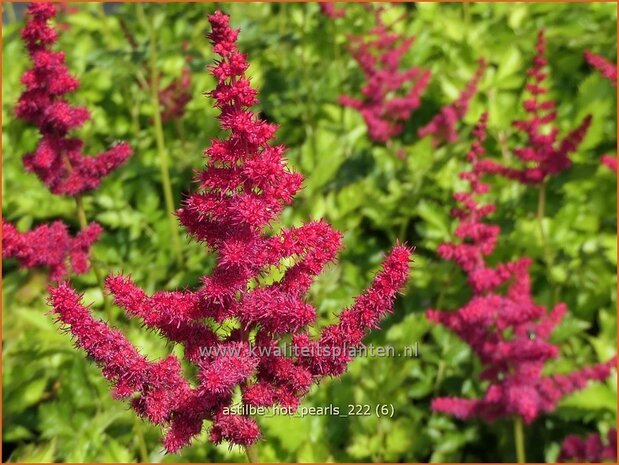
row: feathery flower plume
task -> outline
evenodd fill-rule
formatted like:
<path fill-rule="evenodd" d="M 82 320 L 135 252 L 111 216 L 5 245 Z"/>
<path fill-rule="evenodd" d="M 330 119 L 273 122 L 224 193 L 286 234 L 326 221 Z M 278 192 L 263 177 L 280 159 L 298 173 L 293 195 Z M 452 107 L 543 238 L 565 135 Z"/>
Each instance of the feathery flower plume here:
<path fill-rule="evenodd" d="M 105 285 L 119 306 L 165 338 L 184 345 L 184 358 L 197 368 L 196 381 L 184 379 L 179 361 L 173 355 L 160 362 L 147 361 L 120 333 L 93 319 L 74 290 L 64 283 L 51 291 L 51 303 L 58 318 L 72 333 L 78 346 L 102 367 L 104 376 L 114 384 L 117 398 L 132 398 L 132 405 L 138 414 L 167 428 L 164 444 L 169 453 L 180 450 L 201 432 L 204 420 L 212 421 L 209 440 L 247 446 L 256 442 L 262 434 L 254 418 L 229 411 L 235 389 L 240 386 L 244 406 L 272 406 L 277 404 L 294 410 L 313 382 L 324 376 L 342 374 L 349 360 L 343 343 L 358 345 L 369 330 L 377 327 L 409 276 L 410 249 L 396 244 L 369 288 L 340 317 L 340 322 L 325 329 L 317 342 L 310 339 L 306 328 L 315 321 L 315 310 L 304 297 L 316 275 L 335 258 L 341 244 L 341 235 L 321 220 L 268 235 L 264 231 L 294 197 L 303 182 L 300 174 L 289 171 L 283 160 L 284 145 L 270 145 L 277 126 L 259 118 L 250 108 L 257 103 L 257 96 L 245 73 L 249 66 L 245 55 L 236 48 L 238 31 L 230 27 L 228 16 L 218 11 L 208 18 L 213 31 L 208 35 L 220 59 L 210 70 L 218 84 L 210 94 L 220 112 L 219 121 L 228 136 L 213 140 L 206 152 L 206 168 L 199 174 L 199 191 L 190 195 L 177 215 L 190 234 L 217 253 L 217 263 L 211 275 L 202 277 L 202 286 L 195 291 L 157 292 L 150 297 L 126 276 L 109 276 Z M 261 278 L 273 265 L 283 271 L 283 278 L 271 284 L 260 284 Z M 293 340 L 293 355 L 282 354 L 280 346 L 290 334 Z M 302 349 L 323 345 L 335 350 L 338 356 Z M 236 329 L 225 335 L 213 329 L 223 320 Z"/>
<path fill-rule="evenodd" d="M 41 134 L 41 138 L 35 151 L 24 156 L 23 162 L 26 170 L 35 173 L 53 194 L 75 196 L 98 187 L 102 178 L 126 161 L 133 151 L 126 143 L 120 143 L 95 157 L 86 156 L 82 153 L 83 141 L 77 138 L 67 137 L 70 131 L 82 125 L 91 118 L 87 108 L 72 105 L 63 97 L 79 88 L 79 80 L 70 74 L 66 66 L 64 53 L 52 51 L 52 47 L 57 39 L 57 32 L 49 22 L 56 14 L 56 6 L 50 3 L 30 3 L 27 12 L 28 20 L 22 32 L 22 37 L 26 45 L 33 67 L 25 72 L 22 78 L 22 84 L 27 88 L 20 97 L 15 110 L 18 117 L 36 126 Z"/>
<path fill-rule="evenodd" d="M 343 7 L 337 8 L 334 3 L 330 2 L 319 2 L 319 5 L 321 13 L 328 17 L 332 19 L 336 19 L 344 17 L 346 14 L 346 9 Z"/>
<path fill-rule="evenodd" d="M 588 50 L 584 52 L 585 61 L 598 70 L 603 77 L 611 81 L 611 82 L 616 87 L 617 79 L 617 65 L 613 63 L 601 56 L 595 54 Z"/>
<path fill-rule="evenodd" d="M 563 396 L 584 388 L 589 380 L 605 380 L 616 363 L 614 358 L 608 362 L 585 368 L 569 374 L 541 375 L 545 362 L 558 356 L 558 348 L 548 341 L 554 328 L 561 320 L 566 311 L 565 305 L 559 304 L 550 312 L 533 301 L 528 270 L 532 260 L 526 258 L 489 267 L 484 259 L 494 251 L 500 231 L 498 226 L 484 223 L 482 219 L 495 210 L 495 205 L 479 205 L 475 197 L 488 191 L 488 185 L 481 182 L 481 173 L 477 167 L 484 152 L 483 143 L 486 133 L 487 114 L 483 114 L 474 132 L 475 139 L 467 157 L 472 166 L 471 170 L 461 173 L 460 177 L 469 183 L 469 191 L 453 194 L 459 205 L 451 214 L 460 221 L 455 234 L 461 241 L 441 245 L 438 250 L 439 256 L 456 263 L 466 272 L 472 292 L 471 300 L 455 312 L 428 310 L 427 317 L 431 321 L 445 326 L 469 344 L 484 366 L 481 378 L 490 383 L 481 399 L 441 397 L 432 400 L 432 410 L 446 413 L 461 419 L 477 417 L 490 422 L 503 417 L 519 416 L 528 424 L 543 413 L 552 412 Z"/>
<path fill-rule="evenodd" d="M 560 453 L 558 458 L 558 462 L 593 463 L 600 463 L 604 462 L 617 463 L 617 431 L 614 427 L 608 431 L 606 444 L 604 444 L 599 433 L 593 433 L 584 438 L 574 435 L 569 435 L 562 444 Z"/>
<path fill-rule="evenodd" d="M 544 182 L 549 176 L 557 174 L 570 168 L 572 163 L 569 157 L 578 148 L 585 136 L 591 123 L 591 115 L 586 116 L 580 124 L 563 138 L 559 139 L 559 129 L 551 124 L 557 119 L 556 104 L 553 100 L 541 100 L 547 90 L 543 85 L 547 75 L 545 69 L 548 63 L 544 53 L 546 45 L 544 32 L 540 31 L 537 38 L 536 53 L 533 59 L 533 64 L 528 73 L 529 78 L 526 87 L 531 97 L 523 102 L 523 109 L 530 115 L 529 119 L 513 121 L 513 126 L 525 135 L 527 142 L 525 146 L 514 149 L 514 153 L 525 166 L 519 169 L 506 166 L 492 160 L 482 160 L 477 167 L 484 172 L 496 174 L 526 184 L 539 184 Z"/>
<path fill-rule="evenodd" d="M 400 63 L 403 56 L 413 44 L 414 38 L 400 36 L 385 25 L 382 19 L 383 8 L 379 7 L 374 10 L 375 18 L 375 26 L 369 33 L 369 37 L 351 36 L 349 50 L 365 76 L 367 82 L 361 90 L 362 97 L 358 98 L 344 95 L 339 98 L 340 104 L 356 109 L 365 120 L 370 138 L 375 142 L 384 143 L 401 133 L 405 123 L 420 105 L 422 95 L 430 81 L 430 70 L 415 67 L 400 71 Z"/>
<path fill-rule="evenodd" d="M 422 138 L 432 134 L 433 147 L 438 147 L 442 142 L 454 143 L 458 138 L 458 134 L 456 128 L 457 123 L 463 119 L 467 112 L 471 100 L 477 92 L 477 87 L 485 71 L 487 64 L 484 59 L 480 59 L 478 67 L 475 73 L 455 101 L 448 105 L 443 107 L 432 119 L 428 124 L 418 130 L 418 136 Z"/>
<path fill-rule="evenodd" d="M 46 266 L 50 268 L 50 280 L 57 281 L 64 279 L 67 273 L 67 261 L 71 264 L 72 271 L 77 274 L 82 274 L 87 272 L 89 268 L 89 256 L 90 248 L 102 232 L 102 228 L 97 223 L 92 223 L 74 237 L 70 236 L 67 226 L 59 220 L 49 224 L 41 225 L 30 231 L 22 233 L 17 230 L 14 225 L 3 220 L 2 225 L 2 258 L 16 258 L 22 267 L 27 268 Z"/>

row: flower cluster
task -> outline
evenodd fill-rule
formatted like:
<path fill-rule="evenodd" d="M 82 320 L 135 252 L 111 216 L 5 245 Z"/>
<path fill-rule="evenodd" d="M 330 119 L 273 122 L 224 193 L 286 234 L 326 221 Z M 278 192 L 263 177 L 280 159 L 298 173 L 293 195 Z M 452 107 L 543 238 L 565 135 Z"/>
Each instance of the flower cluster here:
<path fill-rule="evenodd" d="M 186 105 L 190 102 L 191 98 L 190 86 L 191 84 L 191 76 L 189 66 L 184 66 L 179 77 L 175 79 L 167 86 L 159 91 L 159 97 L 160 103 L 162 107 L 161 118 L 164 123 L 181 117 L 184 113 Z"/>
<path fill-rule="evenodd" d="M 49 224 L 41 225 L 30 231 L 22 233 L 17 230 L 14 225 L 3 220 L 2 225 L 2 258 L 16 258 L 23 268 L 31 268 L 41 266 L 46 266 L 50 268 L 50 280 L 57 281 L 64 279 L 67 273 L 67 262 L 70 262 L 72 271 L 77 274 L 87 273 L 89 266 L 89 252 L 92 245 L 98 238 L 103 229 L 96 223 L 92 223 L 74 237 L 69 234 L 67 226 L 59 220 Z"/>
<path fill-rule="evenodd" d="M 547 77 L 545 70 L 547 63 L 545 52 L 546 46 L 544 32 L 540 31 L 537 38 L 536 51 L 532 66 L 528 72 L 528 80 L 526 88 L 531 97 L 523 101 L 523 109 L 531 116 L 527 119 L 514 121 L 512 125 L 526 137 L 526 146 L 516 148 L 512 151 L 522 162 L 525 166 L 519 169 L 503 165 L 492 160 L 484 160 L 479 163 L 479 168 L 485 172 L 496 174 L 515 180 L 524 184 L 539 184 L 545 181 L 549 176 L 557 174 L 570 168 L 572 163 L 569 157 L 580 145 L 586 134 L 591 122 L 591 116 L 586 116 L 580 124 L 563 138 L 559 140 L 559 129 L 551 125 L 557 118 L 555 101 L 542 99 L 547 90 L 543 85 Z"/>
<path fill-rule="evenodd" d="M 17 116 L 37 127 L 41 135 L 37 148 L 31 153 L 25 155 L 23 160 L 25 168 L 29 171 L 35 173 L 53 194 L 75 196 L 98 187 L 102 178 L 126 161 L 133 151 L 126 143 L 120 143 L 95 157 L 86 156 L 82 153 L 83 141 L 77 138 L 67 137 L 70 131 L 82 125 L 90 119 L 90 114 L 86 108 L 71 105 L 63 96 L 78 89 L 79 81 L 70 74 L 66 66 L 64 53 L 50 50 L 57 39 L 56 31 L 49 22 L 56 15 L 56 7 L 49 3 L 31 3 L 28 8 L 28 20 L 22 32 L 22 36 L 33 64 L 32 68 L 26 71 L 22 77 L 22 82 L 26 89 L 20 97 L 16 107 Z"/>
<path fill-rule="evenodd" d="M 344 95 L 338 99 L 341 104 L 355 109 L 360 112 L 367 126 L 369 136 L 374 142 L 384 143 L 401 133 L 405 123 L 420 105 L 421 97 L 430 81 L 430 71 L 417 67 L 400 70 L 400 63 L 404 55 L 412 45 L 415 38 L 405 37 L 393 31 L 382 20 L 382 7 L 374 9 L 375 19 L 375 26 L 370 30 L 369 37 L 351 36 L 349 49 L 353 57 L 360 67 L 367 81 L 361 91 L 363 97 L 359 98 Z"/>
<path fill-rule="evenodd" d="M 81 154 L 82 140 L 67 137 L 68 132 L 88 120 L 90 116 L 85 108 L 72 106 L 61 97 L 77 88 L 80 82 L 69 73 L 64 61 L 64 52 L 51 52 L 51 46 L 57 41 L 57 31 L 49 24 L 56 14 L 56 5 L 48 3 L 31 3 L 27 10 L 27 22 L 21 33 L 34 66 L 23 74 L 22 82 L 27 89 L 20 97 L 16 107 L 16 115 L 37 126 L 42 137 L 35 151 L 25 156 L 23 162 L 26 169 L 36 174 L 54 194 L 78 195 L 99 185 L 101 177 L 111 171 L 130 156 L 131 150 L 127 144 L 121 144 L 96 158 L 86 157 Z M 23 268 L 46 266 L 50 268 L 50 280 L 57 281 L 64 279 L 68 273 L 67 262 L 71 263 L 71 272 L 78 274 L 86 273 L 89 268 L 89 250 L 103 230 L 96 222 L 86 226 L 76 237 L 71 237 L 65 224 L 59 221 L 39 226 L 31 231 L 22 233 L 9 223 L 3 221 L 3 258 L 16 258 Z M 59 7 L 68 13 L 75 11 L 65 5 Z"/>
<path fill-rule="evenodd" d="M 617 65 L 607 60 L 603 57 L 599 55 L 595 54 L 588 50 L 584 52 L 585 61 L 598 70 L 603 77 L 611 81 L 614 86 L 616 86 L 617 80 Z"/>
<path fill-rule="evenodd" d="M 468 111 L 469 103 L 476 93 L 478 85 L 485 71 L 487 64 L 484 59 L 480 59 L 478 67 L 475 73 L 455 101 L 441 109 L 432 119 L 428 124 L 418 130 L 418 136 L 421 138 L 431 135 L 435 148 L 443 142 L 454 143 L 458 138 L 458 134 L 456 128 L 457 123 L 462 120 Z"/>
<path fill-rule="evenodd" d="M 238 30 L 230 28 L 229 17 L 219 11 L 208 17 L 212 30 L 209 37 L 220 59 L 210 70 L 218 84 L 210 94 L 220 112 L 219 121 L 228 136 L 213 140 L 206 152 L 206 167 L 199 175 L 199 191 L 190 195 L 177 215 L 194 239 L 205 242 L 218 256 L 215 268 L 196 291 L 158 292 L 149 296 L 124 275 L 107 277 L 106 286 L 119 306 L 167 339 L 183 345 L 185 359 L 195 367 L 197 380 L 191 383 L 183 377 L 180 360 L 173 356 L 157 362 L 147 360 L 121 333 L 94 319 L 76 292 L 65 283 L 51 290 L 51 303 L 58 319 L 71 331 L 76 342 L 103 370 L 104 376 L 114 384 L 115 397 L 128 399 L 137 413 L 155 424 L 167 426 L 164 444 L 170 453 L 179 450 L 201 432 L 204 419 L 212 422 L 209 439 L 215 443 L 224 441 L 247 446 L 260 439 L 260 430 L 254 418 L 229 411 L 236 388 L 241 391 L 244 406 L 282 406 L 294 410 L 313 382 L 325 376 L 342 374 L 351 358 L 344 346 L 359 345 L 368 330 L 376 328 L 408 278 L 411 251 L 403 245 L 396 245 L 370 286 L 350 307 L 343 311 L 338 322 L 324 329 L 318 339 L 310 338 L 308 328 L 316 318 L 316 310 L 304 297 L 314 278 L 337 255 L 342 236 L 321 220 L 267 235 L 265 229 L 292 200 L 302 183 L 302 175 L 288 171 L 282 157 L 286 147 L 270 144 L 277 126 L 261 119 L 249 108 L 257 103 L 257 95 L 245 74 L 248 67 L 247 57 L 236 48 Z M 290 335 L 294 350 L 292 356 L 277 350 Z M 274 266 L 284 275 L 279 280 L 263 279 Z M 223 322 L 229 331 L 220 330 Z"/>
<path fill-rule="evenodd" d="M 332 19 L 336 19 L 344 17 L 346 14 L 346 9 L 343 7 L 337 8 L 334 3 L 330 2 L 319 2 L 319 5 L 321 13 L 328 17 Z"/>
<path fill-rule="evenodd" d="M 481 182 L 480 159 L 484 152 L 482 144 L 485 137 L 487 116 L 483 114 L 474 132 L 475 140 L 467 156 L 473 168 L 461 174 L 461 178 L 469 183 L 470 191 L 455 193 L 454 198 L 460 205 L 453 210 L 453 216 L 459 220 L 455 235 L 462 241 L 440 245 L 438 252 L 441 257 L 456 263 L 467 273 L 472 295 L 470 301 L 455 312 L 427 310 L 428 320 L 445 326 L 456 334 L 470 346 L 483 364 L 482 379 L 490 383 L 481 399 L 442 397 L 434 399 L 431 406 L 434 410 L 450 414 L 462 419 L 477 417 L 487 421 L 515 415 L 530 423 L 541 414 L 553 411 L 561 397 L 585 387 L 589 380 L 604 380 L 609 376 L 616 359 L 568 374 L 541 375 L 546 361 L 558 357 L 558 348 L 549 342 L 550 335 L 565 313 L 566 306 L 560 303 L 550 312 L 533 301 L 528 270 L 532 260 L 526 258 L 489 267 L 485 260 L 494 250 L 500 230 L 499 226 L 483 223 L 483 218 L 495 210 L 494 205 L 479 205 L 475 197 L 488 191 L 488 185 Z"/>
<path fill-rule="evenodd" d="M 570 435 L 563 442 L 558 459 L 559 462 L 594 463 L 608 462 L 613 463 L 617 463 L 617 429 L 611 428 L 607 434 L 607 445 L 603 444 L 602 439 L 599 433 L 590 434 L 587 438 L 582 438 L 576 435 Z"/>

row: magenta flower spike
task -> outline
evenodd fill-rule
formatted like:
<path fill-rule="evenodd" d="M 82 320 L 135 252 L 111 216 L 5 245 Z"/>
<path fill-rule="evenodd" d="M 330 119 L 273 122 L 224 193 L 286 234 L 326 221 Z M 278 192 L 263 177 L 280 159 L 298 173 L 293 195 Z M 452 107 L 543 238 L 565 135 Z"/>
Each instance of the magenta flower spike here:
<path fill-rule="evenodd" d="M 437 147 L 445 142 L 452 143 L 458 140 L 457 123 L 465 117 L 469 107 L 470 102 L 477 92 L 478 85 L 485 71 L 487 64 L 484 59 L 480 59 L 478 67 L 476 71 L 456 100 L 450 104 L 443 107 L 431 120 L 428 124 L 418 130 L 418 136 L 421 138 L 431 135 L 433 146 Z"/>
<path fill-rule="evenodd" d="M 23 161 L 26 170 L 35 174 L 48 188 L 53 194 L 75 196 L 97 188 L 103 178 L 127 160 L 132 153 L 130 146 L 122 142 L 94 157 L 82 154 L 83 140 L 67 136 L 70 131 L 81 126 L 90 119 L 90 112 L 85 108 L 72 105 L 63 97 L 79 88 L 79 80 L 71 75 L 66 65 L 64 52 L 51 51 L 57 39 L 57 32 L 49 22 L 56 14 L 56 5 L 49 3 L 30 3 L 27 12 L 28 21 L 22 32 L 22 37 L 26 45 L 33 66 L 22 75 L 22 82 L 26 89 L 20 97 L 15 110 L 18 117 L 38 128 L 41 138 L 35 151 L 25 155 Z"/>
<path fill-rule="evenodd" d="M 566 312 L 565 304 L 559 304 L 549 312 L 533 300 L 528 269 L 532 259 L 524 258 L 490 267 L 485 260 L 494 251 L 500 231 L 498 226 L 483 222 L 484 218 L 495 210 L 495 205 L 480 205 L 475 197 L 488 192 L 488 185 L 481 181 L 482 170 L 478 166 L 484 153 L 483 142 L 486 135 L 487 114 L 483 114 L 474 132 L 475 139 L 467 157 L 472 166 L 471 170 L 461 173 L 460 177 L 469 183 L 469 191 L 453 194 L 458 205 L 451 214 L 460 222 L 455 232 L 459 242 L 442 244 L 438 250 L 440 256 L 457 264 L 467 274 L 472 293 L 471 300 L 454 312 L 427 310 L 427 318 L 448 328 L 469 345 L 483 365 L 481 379 L 490 383 L 480 399 L 452 397 L 440 397 L 433 400 L 431 409 L 463 419 L 479 418 L 489 422 L 502 418 L 517 416 L 530 423 L 542 414 L 554 411 L 560 399 L 566 395 L 586 387 L 588 381 L 602 381 L 609 377 L 612 369 L 616 364 L 616 357 L 607 362 L 584 368 L 568 374 L 543 375 L 542 371 L 547 361 L 559 356 L 559 349 L 549 341 L 549 337 Z"/>
<path fill-rule="evenodd" d="M 430 71 L 417 67 L 401 70 L 400 64 L 403 57 L 413 44 L 414 38 L 403 37 L 389 29 L 382 20 L 382 6 L 374 10 L 376 26 L 369 32 L 369 37 L 357 36 L 351 37 L 349 50 L 361 69 L 367 81 L 361 92 L 363 97 L 341 96 L 339 102 L 358 111 L 365 121 L 370 139 L 379 143 L 384 143 L 403 132 L 404 124 L 421 104 L 421 97 L 430 81 Z"/>
<path fill-rule="evenodd" d="M 549 91 L 543 85 L 547 77 L 545 70 L 548 62 L 545 56 L 546 43 L 544 33 L 540 31 L 537 38 L 536 51 L 531 68 L 528 71 L 528 81 L 525 87 L 531 97 L 523 102 L 523 107 L 529 118 L 525 120 L 517 120 L 511 124 L 526 137 L 526 146 L 516 148 L 512 151 L 523 164 L 523 168 L 515 168 L 501 164 L 492 160 L 484 160 L 479 162 L 478 166 L 480 170 L 512 179 L 524 184 L 541 184 L 550 176 L 558 174 L 570 168 L 572 164 L 570 156 L 582 142 L 587 132 L 591 122 L 591 115 L 586 116 L 580 124 L 562 139 L 559 138 L 559 129 L 551 124 L 557 119 L 556 104 L 553 100 L 543 100 L 543 96 Z"/>
<path fill-rule="evenodd" d="M 247 57 L 236 48 L 238 30 L 231 29 L 228 16 L 219 11 L 209 17 L 213 49 L 221 58 L 210 70 L 218 84 L 210 94 L 220 112 L 219 121 L 227 137 L 213 140 L 206 152 L 206 167 L 199 175 L 199 191 L 189 195 L 177 216 L 193 237 L 207 244 L 218 255 L 213 273 L 202 278 L 202 286 L 194 291 L 157 292 L 149 296 L 127 276 L 109 276 L 106 285 L 117 305 L 168 340 L 184 346 L 184 358 L 198 370 L 195 381 L 184 378 L 180 360 L 172 356 L 160 361 L 150 361 L 119 332 L 92 317 L 76 292 L 66 282 L 51 290 L 51 304 L 58 320 L 72 333 L 76 343 L 103 369 L 103 375 L 113 383 L 115 397 L 129 399 L 138 415 L 166 428 L 164 444 L 168 452 L 177 452 L 201 432 L 205 420 L 212 422 L 209 434 L 211 442 L 247 446 L 257 442 L 262 432 L 253 417 L 230 411 L 235 391 L 240 390 L 244 406 L 280 406 L 294 411 L 311 385 L 324 377 L 342 374 L 351 359 L 347 347 L 361 344 L 364 334 L 378 326 L 381 318 L 391 310 L 395 297 L 409 277 L 411 249 L 396 244 L 368 289 L 340 314 L 339 322 L 325 328 L 317 339 L 310 337 L 307 328 L 315 322 L 316 312 L 305 296 L 315 276 L 329 263 L 334 261 L 341 246 L 341 236 L 322 220 L 267 235 L 268 226 L 293 199 L 303 180 L 300 174 L 289 171 L 283 160 L 284 145 L 270 145 L 277 126 L 261 119 L 249 108 L 257 103 L 257 96 L 245 73 L 248 68 Z M 281 269 L 284 277 L 268 285 L 260 280 L 273 265 Z M 224 320 L 232 330 L 224 335 L 217 328 Z M 289 354 L 280 348 L 289 335 L 291 339 Z"/>
<path fill-rule="evenodd" d="M 584 56 L 587 63 L 597 69 L 603 77 L 609 80 L 615 87 L 617 83 L 617 65 L 611 62 L 603 57 L 599 55 L 595 54 L 588 50 L 584 51 Z"/>

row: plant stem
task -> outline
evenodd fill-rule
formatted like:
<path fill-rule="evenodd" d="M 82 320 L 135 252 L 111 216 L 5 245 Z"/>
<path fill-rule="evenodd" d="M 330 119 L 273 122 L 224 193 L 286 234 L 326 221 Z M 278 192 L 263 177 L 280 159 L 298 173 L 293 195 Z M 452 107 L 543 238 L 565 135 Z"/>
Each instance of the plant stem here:
<path fill-rule="evenodd" d="M 442 383 L 444 377 L 446 365 L 444 360 L 441 359 L 438 364 L 437 373 L 433 390 L 434 395 L 436 395 L 440 386 Z"/>
<path fill-rule="evenodd" d="M 147 463 L 149 460 L 149 456 L 145 441 L 141 420 L 136 416 L 134 416 L 135 423 L 134 424 L 134 429 L 136 433 L 136 439 L 138 443 L 138 447 L 140 456 L 141 463 Z"/>
<path fill-rule="evenodd" d="M 103 276 L 102 274 L 94 262 L 91 261 L 90 266 L 94 273 L 102 293 L 104 309 L 109 311 L 109 302 L 106 295 Z M 76 209 L 79 224 L 81 231 L 87 228 L 88 224 L 81 196 L 77 194 L 75 197 Z"/>
<path fill-rule="evenodd" d="M 144 25 L 148 31 L 150 42 L 150 61 L 149 65 L 150 77 L 150 87 L 152 103 L 154 111 L 154 121 L 155 137 L 160 160 L 160 166 L 165 203 L 169 219 L 170 231 L 172 241 L 172 245 L 178 266 L 182 266 L 182 254 L 181 243 L 176 219 L 173 213 L 175 211 L 169 171 L 169 164 L 165 142 L 160 110 L 159 89 L 159 74 L 157 68 L 157 38 L 155 28 L 151 21 L 147 20 L 142 4 L 138 3 L 136 6 L 139 19 Z"/>
<path fill-rule="evenodd" d="M 182 118 L 174 118 L 174 123 L 176 131 L 181 142 L 181 145 L 184 149 L 186 145 L 186 139 L 185 135 L 184 124 Z"/>
<path fill-rule="evenodd" d="M 517 463 L 526 463 L 525 445 L 524 440 L 523 423 L 521 417 L 517 416 L 514 419 L 514 437 L 515 445 L 516 449 Z"/>
<path fill-rule="evenodd" d="M 14 7 L 11 2 L 8 2 L 4 3 L 3 1 L 4 5 L 2 5 L 6 8 L 8 17 L 10 22 L 13 23 L 17 22 L 17 19 Z"/>
<path fill-rule="evenodd" d="M 259 463 L 259 459 L 256 447 L 255 445 L 251 445 L 249 446 L 244 446 L 245 451 L 249 462 L 252 463 Z"/>
<path fill-rule="evenodd" d="M 543 251 L 549 278 L 551 279 L 551 274 L 553 263 L 553 258 L 547 239 L 546 232 L 544 226 L 544 222 L 546 199 L 546 182 L 544 181 L 539 188 L 537 218 L 541 241 Z M 553 290 L 553 298 L 555 302 L 558 298 L 558 290 L 555 284 L 551 282 Z"/>

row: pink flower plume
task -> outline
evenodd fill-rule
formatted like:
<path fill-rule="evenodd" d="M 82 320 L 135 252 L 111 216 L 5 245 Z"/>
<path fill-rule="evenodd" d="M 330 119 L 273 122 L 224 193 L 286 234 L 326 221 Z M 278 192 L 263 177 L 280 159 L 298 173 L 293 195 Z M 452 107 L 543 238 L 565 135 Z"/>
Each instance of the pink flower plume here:
<path fill-rule="evenodd" d="M 467 112 L 471 100 L 477 92 L 478 85 L 485 71 L 487 64 L 484 59 L 480 59 L 478 67 L 476 71 L 456 100 L 452 103 L 442 108 L 432 119 L 428 124 L 418 130 L 418 136 L 421 138 L 431 135 L 435 148 L 444 142 L 454 143 L 458 138 L 456 124 L 463 119 Z"/>
<path fill-rule="evenodd" d="M 358 36 L 350 37 L 349 50 L 361 69 L 367 81 L 361 91 L 362 97 L 341 96 L 339 100 L 341 104 L 359 111 L 367 126 L 369 136 L 374 142 L 384 143 L 403 132 L 404 124 L 421 104 L 421 97 L 430 81 L 430 70 L 415 67 L 404 70 L 400 70 L 400 63 L 404 55 L 412 46 L 414 39 L 400 36 L 385 25 L 382 19 L 382 6 L 375 9 L 375 27 L 369 32 L 368 37 Z"/>
<path fill-rule="evenodd" d="M 549 100 L 543 100 L 543 96 L 549 91 L 543 86 L 547 76 L 545 69 L 548 63 L 545 56 L 546 44 L 544 32 L 539 31 L 533 63 L 528 72 L 528 78 L 526 89 L 530 96 L 523 104 L 524 111 L 529 114 L 529 119 L 513 121 L 513 126 L 526 137 L 527 144 L 512 151 L 525 167 L 516 168 L 502 164 L 490 159 L 484 160 L 479 163 L 478 168 L 484 172 L 495 174 L 526 184 L 540 184 L 550 176 L 559 174 L 573 166 L 569 156 L 575 152 L 583 140 L 589 128 L 591 121 L 591 115 L 586 116 L 578 126 L 566 135 L 563 139 L 559 139 L 559 129 L 551 124 L 557 119 L 556 102 Z"/>
<path fill-rule="evenodd" d="M 527 423 L 534 421 L 540 414 L 553 412 L 562 397 L 585 387 L 589 381 L 601 381 L 609 377 L 616 363 L 615 359 L 567 374 L 548 375 L 542 374 L 546 362 L 557 357 L 560 350 L 548 340 L 554 329 L 566 313 L 565 304 L 559 304 L 550 311 L 534 302 L 531 290 L 529 270 L 532 260 L 527 257 L 489 267 L 485 259 L 494 252 L 500 232 L 500 227 L 483 222 L 485 217 L 495 209 L 495 205 L 480 205 L 476 198 L 488 191 L 488 186 L 481 181 L 483 171 L 480 167 L 487 116 L 483 114 L 474 132 L 474 141 L 467 157 L 472 166 L 471 170 L 461 173 L 460 177 L 468 182 L 469 190 L 453 195 L 458 204 L 452 214 L 459 222 L 456 232 L 457 241 L 440 245 L 438 252 L 440 256 L 459 265 L 467 275 L 472 294 L 470 300 L 456 311 L 427 310 L 426 316 L 430 321 L 445 326 L 470 346 L 483 365 L 481 379 L 490 382 L 484 393 L 478 400 L 455 397 L 437 397 L 432 402 L 433 410 L 449 414 L 461 419 L 479 418 L 489 422 L 515 415 L 520 417 Z"/>
<path fill-rule="evenodd" d="M 56 6 L 50 3 L 30 3 L 27 12 L 28 19 L 21 35 L 26 45 L 33 66 L 22 75 L 22 83 L 26 89 L 19 98 L 15 110 L 18 117 L 38 128 L 41 138 L 35 150 L 23 157 L 25 169 L 37 175 L 53 194 L 74 196 L 97 188 L 103 178 L 125 162 L 133 151 L 127 143 L 120 143 L 95 157 L 85 156 L 82 152 L 84 142 L 79 139 L 67 136 L 70 131 L 81 126 L 90 119 L 90 112 L 85 108 L 71 105 L 63 96 L 78 89 L 79 81 L 70 74 L 65 62 L 64 52 L 51 51 L 57 39 L 57 32 L 48 22 L 56 16 Z"/>
<path fill-rule="evenodd" d="M 127 276 L 109 276 L 105 283 L 116 304 L 162 337 L 183 346 L 185 361 L 193 366 L 196 374 L 190 381 L 182 375 L 179 360 L 171 356 L 159 362 L 148 361 L 120 333 L 93 319 L 76 293 L 65 283 L 51 291 L 54 311 L 82 349 L 103 368 L 104 375 L 114 384 L 117 397 L 132 397 L 132 406 L 138 414 L 166 428 L 164 445 L 169 452 L 179 451 L 201 432 L 204 421 L 211 421 L 209 439 L 214 443 L 226 442 L 246 446 L 254 443 L 262 436 L 257 421 L 250 416 L 230 411 L 234 393 L 239 387 L 244 405 L 267 407 L 279 405 L 295 409 L 312 384 L 326 376 L 343 374 L 351 357 L 323 358 L 317 353 L 298 353 L 302 345 L 338 347 L 361 344 L 363 337 L 391 310 L 395 297 L 408 280 L 411 250 L 402 245 L 395 245 L 369 289 L 341 314 L 339 323 L 324 329 L 316 341 L 308 337 L 308 326 L 315 322 L 316 311 L 305 297 L 316 276 L 336 258 L 341 246 L 341 235 L 322 220 L 273 232 L 269 226 L 292 201 L 302 182 L 302 175 L 289 170 L 283 157 L 286 147 L 272 143 L 277 126 L 260 118 L 251 108 L 257 103 L 257 94 L 249 83 L 247 57 L 236 48 L 239 31 L 231 28 L 228 16 L 218 11 L 208 17 L 212 29 L 208 37 L 220 59 L 209 69 L 217 84 L 209 94 L 214 100 L 223 134 L 205 150 L 205 168 L 197 177 L 198 190 L 187 197 L 177 216 L 192 237 L 205 243 L 216 255 L 215 267 L 196 290 L 162 291 L 149 295 Z M 233 328 L 227 335 L 214 329 L 224 321 Z M 281 273 L 277 280 L 263 280 L 274 267 Z M 282 353 L 280 346 L 293 339 L 292 353 Z"/>

